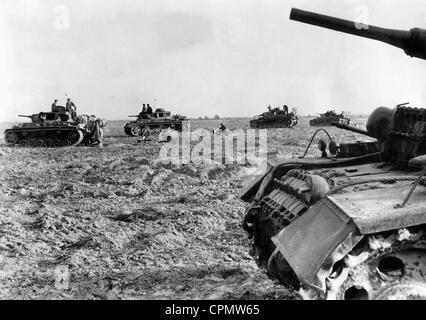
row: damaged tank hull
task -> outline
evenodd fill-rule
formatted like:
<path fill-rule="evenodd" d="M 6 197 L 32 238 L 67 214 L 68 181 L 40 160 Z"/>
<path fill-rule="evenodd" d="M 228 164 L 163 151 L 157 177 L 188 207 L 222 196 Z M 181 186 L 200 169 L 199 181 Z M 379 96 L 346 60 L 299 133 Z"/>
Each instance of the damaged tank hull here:
<path fill-rule="evenodd" d="M 426 299 L 426 203 L 425 199 L 426 173 L 426 110 L 406 107 L 399 105 L 396 109 L 378 108 L 370 116 L 366 125 L 367 135 L 377 139 L 377 150 L 347 146 L 339 149 L 333 141 L 329 143 L 330 159 L 326 151 L 327 145 L 323 140 L 319 144 L 323 159 L 298 159 L 271 166 L 265 174 L 251 179 L 241 194 L 242 199 L 250 204 L 247 209 L 243 225 L 249 236 L 252 247 L 251 254 L 271 278 L 279 280 L 282 284 L 301 289 L 301 294 L 306 298 L 341 299 Z M 387 43 L 404 50 L 409 56 L 426 59 L 426 30 L 415 28 L 408 31 L 388 29 L 365 25 L 360 28 L 355 22 L 292 8 L 289 19 Z M 365 153 L 360 155 L 351 152 L 356 149 Z"/>
<path fill-rule="evenodd" d="M 295 159 L 271 166 L 264 175 L 252 179 L 241 194 L 241 198 L 250 204 L 246 211 L 243 225 L 249 236 L 252 248 L 250 253 L 271 278 L 278 280 L 284 285 L 298 289 L 307 298 L 338 299 L 367 299 L 426 298 L 426 213 L 424 168 L 415 165 L 412 159 L 426 154 L 424 110 L 399 106 L 394 114 L 394 124 L 387 141 L 377 143 L 376 151 L 369 145 L 360 156 L 358 149 L 348 145 L 340 149 L 345 151 L 334 158 Z"/>

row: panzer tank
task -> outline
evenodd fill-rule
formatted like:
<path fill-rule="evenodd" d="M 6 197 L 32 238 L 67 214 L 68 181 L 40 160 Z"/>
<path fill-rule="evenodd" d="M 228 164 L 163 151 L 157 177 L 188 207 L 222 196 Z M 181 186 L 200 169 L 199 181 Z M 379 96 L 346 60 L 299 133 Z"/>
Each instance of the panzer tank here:
<path fill-rule="evenodd" d="M 178 115 L 172 115 L 170 111 L 166 111 L 166 110 L 162 108 L 158 108 L 151 115 L 143 111 L 136 115 L 132 115 L 128 117 L 137 118 L 135 121 L 130 122 L 125 125 L 124 130 L 127 135 L 133 137 L 141 137 L 146 138 L 150 136 L 158 135 L 164 130 L 171 129 L 179 132 L 184 131 L 190 130 L 190 120 L 184 116 Z"/>
<path fill-rule="evenodd" d="M 333 123 L 342 129 L 364 135 L 373 141 L 339 144 L 331 139 L 319 141 L 318 157 L 293 159 L 279 163 L 269 163 L 267 171 L 249 178 L 241 194 L 241 199 L 249 204 L 245 214 L 243 226 L 248 234 L 252 248 L 250 253 L 261 268 L 265 270 L 270 278 L 279 280 L 281 284 L 298 289 L 303 297 L 309 299 L 426 299 L 426 161 L 426 109 L 412 108 L 404 104 L 392 109 L 381 107 L 372 112 L 364 130 L 337 123 Z M 290 19 L 299 21 L 389 43 L 403 49 L 410 56 L 426 59 L 426 31 L 419 29 L 408 31 L 391 30 L 370 26 L 358 30 L 353 22 L 299 10 L 293 8 Z"/>
<path fill-rule="evenodd" d="M 287 109 L 284 105 L 284 110 L 280 110 L 280 108 L 275 108 L 261 114 L 250 121 L 250 128 L 257 129 L 285 128 L 290 128 L 295 127 L 298 123 L 298 118 L 294 109 L 290 114 Z"/>
<path fill-rule="evenodd" d="M 336 113 L 334 110 L 332 110 L 319 115 L 317 118 L 310 120 L 310 126 L 331 126 L 333 122 L 334 123 L 338 123 L 348 125 L 350 124 L 350 116 L 342 112 L 341 114 Z"/>
<path fill-rule="evenodd" d="M 88 116 L 77 116 L 73 119 L 65 107 L 57 106 L 54 112 L 41 112 L 30 116 L 26 115 L 18 115 L 32 120 L 28 123 L 24 123 L 14 126 L 10 129 L 5 130 L 4 134 L 6 143 L 11 146 L 16 145 L 23 147 L 56 147 L 76 146 L 90 143 L 90 135 L 91 137 L 90 125 L 87 120 Z"/>

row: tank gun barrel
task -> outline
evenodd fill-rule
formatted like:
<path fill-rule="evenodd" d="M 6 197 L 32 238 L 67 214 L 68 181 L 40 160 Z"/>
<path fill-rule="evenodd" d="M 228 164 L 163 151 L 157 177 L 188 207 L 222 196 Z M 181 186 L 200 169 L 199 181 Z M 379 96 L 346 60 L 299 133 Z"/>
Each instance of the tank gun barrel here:
<path fill-rule="evenodd" d="M 348 20 L 333 17 L 293 8 L 290 15 L 290 19 L 296 21 L 334 30 L 337 31 L 375 40 L 383 42 L 399 48 L 403 49 L 406 54 L 412 57 L 415 57 L 426 60 L 426 29 L 414 28 L 408 31 L 383 28 L 375 26 L 363 24 Z"/>
<path fill-rule="evenodd" d="M 31 120 L 32 116 L 26 115 L 25 115 L 17 115 L 20 117 L 30 118 Z"/>
<path fill-rule="evenodd" d="M 367 130 L 360 129 L 353 126 L 343 124 L 336 122 L 332 122 L 331 124 L 336 127 L 342 129 L 354 132 L 360 134 L 368 136 L 372 138 L 376 138 L 370 134 Z"/>
<path fill-rule="evenodd" d="M 136 118 L 140 116 L 136 115 L 129 115 L 128 117 L 132 118 Z"/>

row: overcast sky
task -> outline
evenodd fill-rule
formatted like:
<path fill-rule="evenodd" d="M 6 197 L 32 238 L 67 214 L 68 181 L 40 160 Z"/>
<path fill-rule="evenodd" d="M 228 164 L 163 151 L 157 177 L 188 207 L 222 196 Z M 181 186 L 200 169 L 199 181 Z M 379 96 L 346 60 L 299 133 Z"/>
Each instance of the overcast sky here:
<path fill-rule="evenodd" d="M 307 25 L 289 20 L 290 9 L 294 7 L 353 20 L 362 19 L 379 26 L 404 29 L 415 27 L 426 28 L 426 2 L 422 0 L 256 0 L 41 0 L 1 0 L 0 5 L 0 121 L 17 121 L 17 114 L 29 114 L 49 110 L 53 99 L 58 98 L 63 105 L 66 93 L 74 100 L 80 113 L 96 114 L 107 119 L 126 119 L 128 115 L 138 113 L 143 102 L 153 103 L 156 98 L 157 105 L 192 117 L 218 114 L 224 117 L 254 116 L 264 111 L 269 104 L 297 107 L 300 114 L 313 114 L 331 108 L 358 113 L 368 113 L 377 106 L 389 106 L 408 101 L 418 107 L 426 107 L 426 61 L 410 58 L 399 49 L 377 42 Z"/>

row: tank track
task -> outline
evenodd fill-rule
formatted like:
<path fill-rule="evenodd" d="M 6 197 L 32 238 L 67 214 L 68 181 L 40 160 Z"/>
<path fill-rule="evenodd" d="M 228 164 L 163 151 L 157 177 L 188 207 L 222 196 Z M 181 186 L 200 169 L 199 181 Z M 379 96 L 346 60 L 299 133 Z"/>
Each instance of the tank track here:
<path fill-rule="evenodd" d="M 250 122 L 250 127 L 253 129 L 266 129 L 287 128 L 291 128 L 295 127 L 298 123 L 296 120 L 288 119 L 287 119 L 283 121 L 270 121 L 264 120 L 258 121 L 254 120 Z"/>
<path fill-rule="evenodd" d="M 47 147 L 45 148 L 72 147 L 77 146 L 81 144 L 84 138 L 84 134 L 82 130 L 77 129 L 73 130 L 68 129 L 66 130 L 60 128 L 53 130 L 7 130 L 5 134 L 5 140 L 8 145 L 18 145 L 22 147 L 38 148 Z"/>
<path fill-rule="evenodd" d="M 140 130 L 136 131 L 134 130 L 139 126 L 132 125 L 128 125 L 130 124 L 126 125 L 124 129 L 126 134 L 129 136 L 134 137 L 138 136 L 139 135 L 138 132 Z"/>
<path fill-rule="evenodd" d="M 313 119 L 309 121 L 310 126 L 332 126 L 333 121 L 334 122 L 337 122 L 341 124 L 348 125 L 350 124 L 350 120 L 346 119 L 339 118 L 337 119 L 331 118 L 329 119 Z"/>
<path fill-rule="evenodd" d="M 146 129 L 144 128 L 146 125 L 141 126 L 137 124 L 127 124 L 124 128 L 125 134 L 131 137 L 143 137 L 147 138 L 153 136 L 159 135 L 163 130 L 167 130 L 169 128 L 165 127 L 163 129 L 157 128 L 150 128 Z"/>
<path fill-rule="evenodd" d="M 274 180 L 273 190 L 258 203 L 251 206 L 246 210 L 245 218 L 243 222 L 243 228 L 248 234 L 251 246 L 250 254 L 261 268 L 267 271 L 268 276 L 274 280 L 278 280 L 281 284 L 295 288 L 298 288 L 299 283 L 294 273 L 282 256 L 278 253 L 271 239 L 274 236 L 296 219 L 306 212 L 311 202 L 310 186 L 308 182 L 310 175 L 300 170 L 291 170 L 286 175 L 279 179 Z"/>

